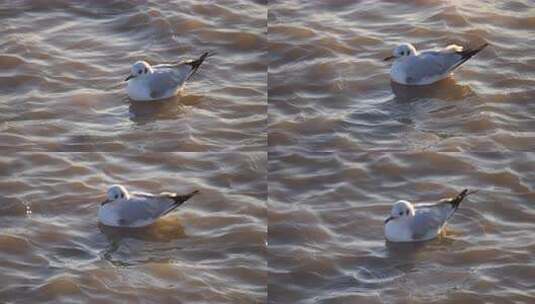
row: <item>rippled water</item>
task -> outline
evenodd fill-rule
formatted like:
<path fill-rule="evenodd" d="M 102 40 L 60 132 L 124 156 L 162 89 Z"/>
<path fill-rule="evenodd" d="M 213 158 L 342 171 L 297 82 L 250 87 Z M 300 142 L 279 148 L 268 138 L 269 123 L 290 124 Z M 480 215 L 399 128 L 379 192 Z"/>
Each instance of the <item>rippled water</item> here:
<path fill-rule="evenodd" d="M 415 152 L 402 154 L 378 153 L 272 153 L 269 161 L 268 262 L 270 270 L 268 295 L 271 303 L 529 303 L 535 302 L 535 285 L 533 279 L 535 271 L 535 237 L 535 213 L 532 207 L 535 196 L 535 155 L 531 153 L 455 153 Z M 383 222 L 395 200 L 406 199 L 416 202 L 429 202 L 456 194 L 465 188 L 480 190 L 463 201 L 442 238 L 422 243 L 397 245 L 384 242 Z"/>
<path fill-rule="evenodd" d="M 268 292 L 269 303 L 535 303 L 534 214 L 531 204 L 535 198 L 535 156 L 531 153 L 499 153 L 491 151 L 535 149 L 534 115 L 535 77 L 535 6 L 529 1 L 276 1 L 270 3 L 268 14 L 269 62 L 268 72 L 269 138 L 268 264 L 270 269 Z M 442 47 L 452 43 L 474 46 L 485 41 L 492 45 L 469 61 L 451 77 L 430 86 L 410 88 L 390 83 L 389 67 L 383 60 L 400 42 L 410 42 L 420 49 Z M 442 237 L 425 243 L 398 245 L 384 242 L 384 220 L 394 202 L 400 199 L 427 202 L 454 195 L 465 188 L 480 190 L 465 201 Z M 439 153 L 430 151 L 487 151 L 491 153 Z M 372 150 L 409 151 L 403 154 L 376 152 Z"/>
<path fill-rule="evenodd" d="M 267 59 L 266 54 L 266 6 L 245 0 L 233 0 L 212 2 L 186 1 L 7 1 L 0 5 L 0 101 L 0 148 L 13 150 L 66 151 L 114 151 L 135 150 L 162 151 L 185 151 L 264 150 L 266 145 L 266 117 L 267 103 L 266 80 Z M 128 75 L 133 61 L 144 60 L 155 63 L 196 58 L 206 50 L 216 51 L 217 55 L 207 60 L 180 96 L 164 102 L 147 103 L 131 101 L 126 95 L 124 78 Z"/>
<path fill-rule="evenodd" d="M 89 302 L 330 304 L 345 303 L 535 303 L 535 214 L 531 205 L 535 197 L 535 145 L 535 4 L 530 0 L 506 1 L 426 1 L 284 0 L 160 1 L 146 0 L 118 1 L 17 0 L 0 2 L 0 280 L 0 302 L 84 303 Z M 97 211 L 107 186 L 116 183 L 147 192 L 200 190 L 200 194 L 173 213 L 142 229 L 114 229 L 97 224 Z M 419 49 L 439 48 L 454 43 L 469 46 L 491 44 L 447 79 L 426 87 L 405 87 L 389 82 L 389 65 L 382 60 L 401 42 L 411 42 Z M 425 203 L 456 194 L 464 188 L 480 190 L 466 199 L 441 237 L 425 243 L 398 245 L 384 242 L 383 223 L 394 201 L 404 199 Z M 196 58 L 205 51 L 213 52 L 178 97 L 156 102 L 134 102 L 127 97 L 124 80 L 133 62 L 141 60 L 157 63 Z"/>
<path fill-rule="evenodd" d="M 533 119 L 535 112 L 535 34 L 535 8 L 532 1 L 295 1 L 270 1 L 269 14 L 269 145 L 271 150 L 302 149 L 313 151 L 368 150 L 372 149 L 464 151 L 535 150 L 535 137 Z M 484 42 L 492 44 L 454 73 L 454 77 L 427 87 L 415 89 L 391 84 L 389 78 L 389 65 L 382 61 L 400 42 L 410 42 L 420 49 L 443 47 L 451 43 L 473 46 Z"/>
<path fill-rule="evenodd" d="M 153 303 L 265 303 L 267 278 L 265 250 L 266 234 L 266 153 L 229 154 L 213 153 L 164 153 L 149 155 L 125 155 L 110 153 L 24 153 L 0 157 L 0 172 L 9 174 L 10 179 L 0 179 L 0 282 L 0 302 L 16 300 L 21 303 L 40 302 L 82 302 L 115 303 L 119 301 Z M 200 193 L 178 209 L 145 229 L 125 229 L 107 228 L 98 224 L 96 216 L 99 204 L 104 199 L 107 186 L 113 183 L 122 183 L 130 189 L 154 192 L 168 191 L 185 192 L 198 189 Z"/>

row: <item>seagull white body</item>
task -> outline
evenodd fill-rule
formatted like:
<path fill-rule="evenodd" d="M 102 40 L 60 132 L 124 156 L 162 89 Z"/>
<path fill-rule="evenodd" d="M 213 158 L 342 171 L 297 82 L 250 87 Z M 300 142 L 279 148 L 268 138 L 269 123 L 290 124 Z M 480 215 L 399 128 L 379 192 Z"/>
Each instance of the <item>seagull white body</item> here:
<path fill-rule="evenodd" d="M 403 200 L 396 202 L 392 208 L 390 216 L 385 221 L 385 237 L 388 241 L 395 242 L 409 242 L 430 240 L 438 236 L 447 223 L 450 218 L 456 211 L 462 200 L 470 193 L 465 189 L 460 194 L 453 198 L 443 199 L 435 203 L 414 205 L 407 201 Z"/>
<path fill-rule="evenodd" d="M 170 212 L 199 192 L 197 190 L 186 195 L 178 195 L 175 193 L 165 192 L 158 194 L 154 194 L 139 192 L 135 192 L 129 193 L 124 186 L 118 185 L 112 185 L 107 192 L 107 200 L 101 203 L 98 213 L 99 220 L 103 225 L 118 227 L 141 227 L 149 225 L 153 223 L 160 217 Z"/>
<path fill-rule="evenodd" d="M 438 50 L 433 50 L 418 52 L 414 46 L 408 43 L 404 43 L 397 47 L 393 51 L 393 55 L 386 58 L 384 61 L 394 59 L 390 74 L 392 81 L 405 85 L 428 85 L 448 77 L 451 73 L 463 63 L 479 52 L 489 44 L 485 44 L 475 49 L 465 49 L 461 46 L 455 45 L 450 45 L 445 48 Z"/>
<path fill-rule="evenodd" d="M 175 96 L 181 91 L 185 84 L 209 55 L 208 53 L 204 53 L 199 59 L 192 61 L 187 61 L 174 64 L 161 64 L 152 66 L 148 63 L 144 61 L 139 61 L 134 64 L 131 69 L 131 74 L 126 78 L 127 84 L 127 93 L 130 98 L 137 101 L 146 101 L 163 99 Z"/>

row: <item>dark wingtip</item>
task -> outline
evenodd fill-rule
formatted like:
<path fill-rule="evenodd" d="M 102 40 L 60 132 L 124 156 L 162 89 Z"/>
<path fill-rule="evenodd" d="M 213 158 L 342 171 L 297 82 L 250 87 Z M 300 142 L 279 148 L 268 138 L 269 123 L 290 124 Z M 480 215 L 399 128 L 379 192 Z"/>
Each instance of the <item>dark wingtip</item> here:
<path fill-rule="evenodd" d="M 199 190 L 195 190 L 190 193 L 182 196 L 183 197 L 187 200 L 188 199 L 199 193 Z"/>
<path fill-rule="evenodd" d="M 199 58 L 199 59 L 193 61 L 187 62 L 185 63 L 192 67 L 192 69 L 191 73 L 186 80 L 188 80 L 196 73 L 198 69 L 207 57 L 211 57 L 211 56 L 215 55 L 215 52 L 210 53 L 212 52 L 206 51 L 208 52 L 204 52 Z"/>
<path fill-rule="evenodd" d="M 486 43 L 485 43 L 480 46 L 476 48 L 468 48 L 459 52 L 455 52 L 462 57 L 461 58 L 458 63 L 456 63 L 452 68 L 451 66 L 450 71 L 453 71 L 469 59 L 478 53 L 490 44 Z"/>
<path fill-rule="evenodd" d="M 490 45 L 487 43 L 485 43 L 481 45 L 473 50 L 473 54 L 472 56 L 476 54 L 482 50 L 486 47 Z"/>
<path fill-rule="evenodd" d="M 195 190 L 190 193 L 185 195 L 177 195 L 171 198 L 175 201 L 176 204 L 180 205 L 187 201 L 188 200 L 195 195 L 199 193 L 199 190 Z"/>
<path fill-rule="evenodd" d="M 196 60 L 201 62 L 208 57 L 209 53 L 208 52 L 204 52 L 199 58 L 200 59 Z"/>
<path fill-rule="evenodd" d="M 467 49 L 460 52 L 458 52 L 463 58 L 468 59 L 480 52 L 482 50 L 489 45 L 489 44 L 485 42 L 485 43 L 475 48 L 467 48 Z"/>
<path fill-rule="evenodd" d="M 451 199 L 450 203 L 456 208 L 458 208 L 459 204 L 462 202 L 465 197 L 471 194 L 478 192 L 477 190 L 469 191 L 469 189 L 465 189 L 459 193 L 455 198 Z"/>

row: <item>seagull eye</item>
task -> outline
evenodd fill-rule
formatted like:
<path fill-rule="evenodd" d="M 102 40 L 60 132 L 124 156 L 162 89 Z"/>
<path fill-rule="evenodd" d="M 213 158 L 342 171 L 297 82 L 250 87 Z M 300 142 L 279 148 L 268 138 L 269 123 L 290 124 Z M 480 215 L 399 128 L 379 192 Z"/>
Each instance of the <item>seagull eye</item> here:
<path fill-rule="evenodd" d="M 403 215 L 403 212 L 400 212 L 399 214 L 400 216 Z"/>
<path fill-rule="evenodd" d="M 146 67 L 144 70 L 145 75 L 148 71 L 148 69 Z"/>
<path fill-rule="evenodd" d="M 115 195 L 115 199 L 118 199 L 119 197 L 119 195 Z"/>
<path fill-rule="evenodd" d="M 138 74 L 142 74 L 143 71 L 142 70 L 138 70 Z"/>

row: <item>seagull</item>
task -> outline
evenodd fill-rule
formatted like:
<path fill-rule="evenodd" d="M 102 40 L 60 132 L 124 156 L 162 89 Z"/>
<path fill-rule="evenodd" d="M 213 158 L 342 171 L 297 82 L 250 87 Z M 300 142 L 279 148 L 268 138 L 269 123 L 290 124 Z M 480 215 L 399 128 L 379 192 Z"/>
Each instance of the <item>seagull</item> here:
<path fill-rule="evenodd" d="M 465 49 L 461 46 L 453 44 L 437 51 L 417 51 L 413 45 L 409 43 L 404 43 L 393 49 L 393 55 L 383 59 L 386 61 L 394 59 L 390 74 L 391 78 L 394 82 L 406 85 L 428 85 L 447 77 L 457 68 L 466 61 L 485 48 L 489 44 L 485 43 L 477 48 L 469 49 Z"/>
<path fill-rule="evenodd" d="M 184 85 L 195 73 L 206 58 L 213 55 L 214 53 L 205 52 L 196 60 L 182 62 L 169 64 L 162 64 L 151 66 L 147 61 L 138 61 L 134 63 L 131 69 L 131 74 L 125 80 L 127 83 L 127 93 L 130 98 L 137 101 L 148 101 L 168 98 L 177 95 Z"/>
<path fill-rule="evenodd" d="M 453 198 L 446 198 L 434 203 L 414 205 L 405 200 L 398 201 L 393 205 L 390 216 L 385 221 L 385 237 L 388 241 L 395 242 L 406 242 L 423 241 L 433 239 L 440 233 L 465 197 L 470 194 L 477 192 L 475 191 L 469 192 L 467 188 Z"/>
<path fill-rule="evenodd" d="M 179 195 L 175 193 L 165 192 L 158 194 L 153 194 L 138 192 L 129 193 L 123 185 L 111 185 L 107 192 L 107 199 L 101 203 L 98 214 L 99 221 L 106 226 L 123 227 L 141 227 L 149 225 L 155 222 L 158 218 L 167 214 L 184 203 L 200 191 L 197 190 L 185 195 Z"/>

